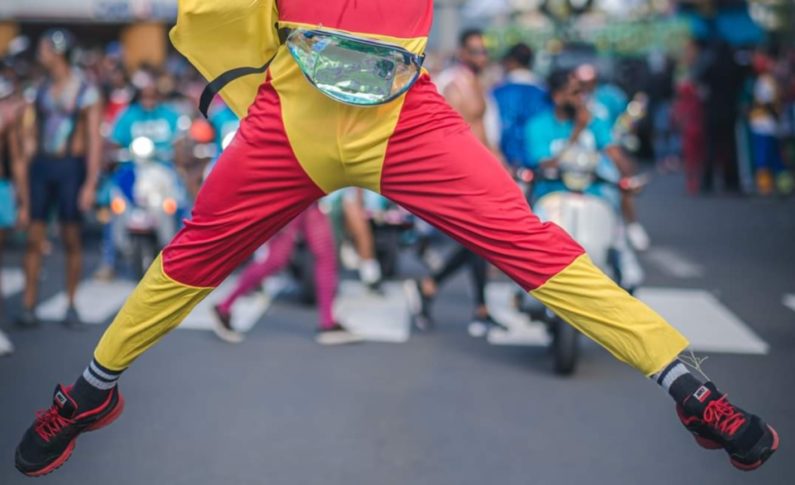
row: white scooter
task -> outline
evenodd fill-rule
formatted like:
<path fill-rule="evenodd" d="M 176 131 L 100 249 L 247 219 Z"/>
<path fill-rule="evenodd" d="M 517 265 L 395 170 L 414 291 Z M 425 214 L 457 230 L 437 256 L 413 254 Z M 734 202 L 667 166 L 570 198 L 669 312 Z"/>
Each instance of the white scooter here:
<path fill-rule="evenodd" d="M 553 222 L 562 228 L 583 247 L 596 265 L 620 284 L 626 279 L 621 273 L 623 253 L 629 250 L 625 245 L 620 213 L 605 198 L 587 193 L 588 189 L 597 184 L 609 185 L 623 191 L 637 191 L 648 182 L 642 176 L 617 180 L 611 180 L 600 175 L 598 170 L 601 154 L 597 151 L 586 149 L 575 145 L 567 148 L 559 158 L 559 168 L 534 172 L 521 172 L 518 177 L 520 185 L 528 191 L 532 181 L 561 181 L 566 190 L 551 192 L 538 199 L 532 207 L 541 220 Z M 533 301 L 529 301 L 523 297 L 516 300 L 517 308 L 530 315 L 532 320 L 539 320 L 545 323 L 551 335 L 555 372 L 561 375 L 569 375 L 575 371 L 579 352 L 579 332 L 548 309 Z M 637 277 L 633 277 L 632 286 L 639 284 Z"/>
<path fill-rule="evenodd" d="M 178 211 L 185 206 L 186 198 L 185 190 L 173 165 L 160 159 L 154 143 L 149 137 L 139 137 L 134 139 L 127 150 L 121 150 L 117 157 L 121 160 L 132 160 L 134 164 L 134 182 L 132 186 L 132 199 L 119 187 L 114 187 L 111 202 L 111 209 L 114 217 L 113 234 L 114 243 L 131 262 L 135 276 L 141 278 L 162 247 L 173 238 L 179 228 Z"/>

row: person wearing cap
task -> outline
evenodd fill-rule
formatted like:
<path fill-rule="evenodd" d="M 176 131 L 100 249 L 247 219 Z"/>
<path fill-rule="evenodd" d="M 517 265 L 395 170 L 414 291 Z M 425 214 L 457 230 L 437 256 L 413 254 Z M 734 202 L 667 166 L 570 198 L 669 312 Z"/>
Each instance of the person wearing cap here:
<path fill-rule="evenodd" d="M 37 88 L 34 102 L 28 107 L 31 121 L 23 126 L 24 154 L 29 163 L 30 215 L 31 222 L 28 233 L 28 243 L 25 259 L 26 282 L 23 298 L 23 310 L 18 319 L 19 325 L 30 326 L 37 324 L 35 309 L 38 297 L 38 284 L 42 261 L 42 244 L 45 238 L 47 221 L 54 210 L 59 218 L 66 263 L 66 291 L 68 307 L 63 323 L 70 327 L 79 327 L 81 322 L 75 306 L 76 293 L 82 270 L 81 225 L 81 214 L 93 207 L 102 150 L 100 127 L 102 115 L 101 98 L 98 88 L 79 70 L 70 64 L 70 57 L 76 45 L 73 35 L 66 30 L 54 29 L 44 33 L 40 39 L 37 52 L 38 61 L 46 71 L 46 78 Z"/>

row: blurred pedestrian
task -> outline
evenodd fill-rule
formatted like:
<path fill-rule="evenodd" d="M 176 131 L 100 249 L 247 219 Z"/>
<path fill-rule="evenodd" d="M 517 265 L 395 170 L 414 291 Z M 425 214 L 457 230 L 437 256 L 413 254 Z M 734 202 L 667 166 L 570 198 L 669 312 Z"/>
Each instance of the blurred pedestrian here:
<path fill-rule="evenodd" d="M 675 64 L 666 53 L 660 50 L 655 50 L 650 53 L 648 60 L 650 74 L 646 91 L 649 98 L 653 135 L 653 148 L 656 166 L 663 172 L 676 170 L 679 165 L 680 142 L 678 134 L 673 122 L 672 108 L 675 91 L 674 80 Z"/>
<path fill-rule="evenodd" d="M 27 224 L 28 216 L 27 179 L 19 132 L 24 106 L 24 102 L 20 94 L 11 69 L 0 61 L 0 270 L 2 266 L 2 255 L 6 238 L 14 227 L 23 227 Z M 0 356 L 12 353 L 14 348 L 7 336 L 0 329 Z M 4 321 L 5 309 L 0 301 L 0 323 Z"/>
<path fill-rule="evenodd" d="M 754 66 L 756 77 L 753 87 L 753 100 L 748 119 L 751 135 L 751 145 L 755 170 L 756 187 L 759 194 L 765 196 L 772 195 L 776 189 L 783 195 L 789 195 L 793 189 L 793 181 L 792 174 L 784 167 L 782 152 L 782 146 L 780 142 L 782 105 L 781 90 L 773 71 L 773 59 L 763 52 L 757 52 L 754 59 Z"/>
<path fill-rule="evenodd" d="M 574 72 L 574 76 L 580 84 L 584 94 L 587 108 L 592 116 L 603 121 L 611 132 L 615 129 L 617 122 L 628 108 L 629 102 L 626 93 L 618 86 L 600 78 L 598 70 L 593 64 L 584 64 L 577 67 Z M 647 250 L 651 244 L 650 237 L 638 218 L 635 200 L 635 194 L 628 191 L 621 193 L 621 207 L 623 218 L 626 223 L 626 231 L 627 237 L 632 247 L 639 251 Z M 612 157 L 622 175 L 629 176 L 633 174 L 635 170 L 633 164 L 625 154 L 621 146 L 616 145 Z"/>
<path fill-rule="evenodd" d="M 676 94 L 673 109 L 673 119 L 681 134 L 682 142 L 682 154 L 687 192 L 691 195 L 696 195 L 700 192 L 704 161 L 706 155 L 704 109 L 702 93 L 696 73 L 696 68 L 700 52 L 700 47 L 696 42 L 691 40 L 686 46 L 682 57 L 683 69 L 683 74 L 676 87 Z"/>
<path fill-rule="evenodd" d="M 265 257 L 252 263 L 244 270 L 235 287 L 221 302 L 214 307 L 216 317 L 215 334 L 223 340 L 232 343 L 237 343 L 243 340 L 243 335 L 232 327 L 232 313 L 234 303 L 242 296 L 248 293 L 261 284 L 263 280 L 286 267 L 289 262 L 299 235 L 304 238 L 314 258 L 315 286 L 318 314 L 318 326 L 316 342 L 322 345 L 339 345 L 359 342 L 363 339 L 349 331 L 335 320 L 332 312 L 333 302 L 339 279 L 337 269 L 335 240 L 328 216 L 321 211 L 317 203 L 312 205 L 269 241 Z"/>
<path fill-rule="evenodd" d="M 502 61 L 505 73 L 504 78 L 491 92 L 492 101 L 487 118 L 487 125 L 491 119 L 496 126 L 493 130 L 497 136 L 493 143 L 498 146 L 505 161 L 514 170 L 528 166 L 525 127 L 533 118 L 549 107 L 549 99 L 543 84 L 532 71 L 534 54 L 531 48 L 523 43 L 518 43 L 509 48 Z"/>
<path fill-rule="evenodd" d="M 738 153 L 736 127 L 739 114 L 740 97 L 745 78 L 744 68 L 738 63 L 734 50 L 726 41 L 720 40 L 708 47 L 705 66 L 700 73 L 699 83 L 704 87 L 704 104 L 706 155 L 704 161 L 701 188 L 702 193 L 709 193 L 713 191 L 716 172 L 721 172 L 725 192 L 739 193 Z"/>
<path fill-rule="evenodd" d="M 101 98 L 98 88 L 86 78 L 82 72 L 70 64 L 70 58 L 76 46 L 74 36 L 66 30 L 54 29 L 43 33 L 38 45 L 38 60 L 46 71 L 46 77 L 37 89 L 32 111 L 34 122 L 26 125 L 24 130 L 25 156 L 29 159 L 30 213 L 31 222 L 25 259 L 26 281 L 23 302 L 24 307 L 18 321 L 23 327 L 37 324 L 35 311 L 42 260 L 42 245 L 51 211 L 56 208 L 61 225 L 61 233 L 66 256 L 66 288 L 68 307 L 63 323 L 73 328 L 82 324 L 74 302 L 82 270 L 81 237 L 81 213 L 92 210 L 101 162 L 102 146 L 100 128 L 102 113 Z"/>
<path fill-rule="evenodd" d="M 484 124 L 487 105 L 486 93 L 479 77 L 489 64 L 489 57 L 483 34 L 480 30 L 470 29 L 462 32 L 460 36 L 456 64 L 443 71 L 435 81 L 437 88 L 454 110 L 458 112 L 471 129 L 476 138 L 486 147 L 491 149 Z M 430 312 L 430 305 L 438 292 L 439 286 L 464 267 L 468 268 L 471 276 L 475 307 L 470 327 L 470 333 L 476 336 L 483 336 L 493 327 L 502 327 L 490 314 L 486 305 L 487 262 L 464 246 L 457 246 L 437 270 L 417 281 L 408 281 L 406 285 L 416 326 L 422 330 L 428 329 L 432 323 Z"/>

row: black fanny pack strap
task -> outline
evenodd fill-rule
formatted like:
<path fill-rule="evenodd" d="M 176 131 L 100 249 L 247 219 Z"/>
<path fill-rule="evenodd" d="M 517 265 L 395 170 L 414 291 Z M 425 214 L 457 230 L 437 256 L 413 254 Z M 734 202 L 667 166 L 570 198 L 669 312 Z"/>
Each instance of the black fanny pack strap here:
<path fill-rule="evenodd" d="M 199 105 L 199 110 L 205 118 L 208 118 L 208 111 L 211 103 L 215 96 L 227 85 L 234 80 L 247 75 L 264 73 L 267 70 L 273 59 L 272 57 L 264 65 L 257 67 L 243 67 L 237 68 L 227 71 L 220 75 L 208 84 L 204 89 L 201 95 Z"/>
<path fill-rule="evenodd" d="M 205 118 L 208 118 L 208 112 L 211 102 L 218 93 L 231 82 L 241 77 L 254 74 L 260 74 L 266 71 L 276 56 L 275 54 L 270 59 L 261 66 L 257 67 L 241 67 L 229 70 L 223 73 L 213 80 L 206 86 L 201 95 L 199 105 L 199 110 Z M 283 28 L 278 30 L 279 39 L 281 43 L 284 43 L 292 29 Z"/>

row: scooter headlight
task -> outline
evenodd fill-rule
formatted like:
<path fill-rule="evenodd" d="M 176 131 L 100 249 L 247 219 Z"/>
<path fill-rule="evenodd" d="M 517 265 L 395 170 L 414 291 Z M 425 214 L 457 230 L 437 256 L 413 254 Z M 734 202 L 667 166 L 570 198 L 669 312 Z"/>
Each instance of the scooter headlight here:
<path fill-rule="evenodd" d="M 130 151 L 135 158 L 142 159 L 148 159 L 152 158 L 155 152 L 155 146 L 153 141 L 147 137 L 136 137 L 130 145 Z"/>

